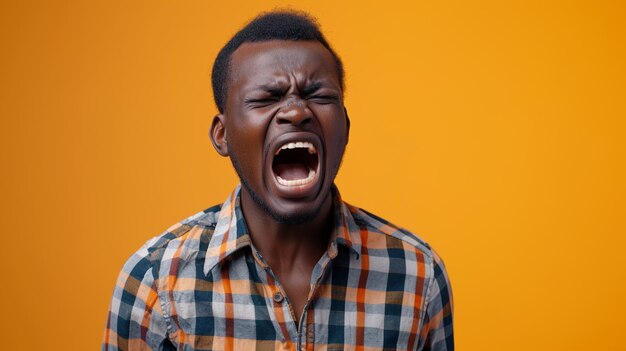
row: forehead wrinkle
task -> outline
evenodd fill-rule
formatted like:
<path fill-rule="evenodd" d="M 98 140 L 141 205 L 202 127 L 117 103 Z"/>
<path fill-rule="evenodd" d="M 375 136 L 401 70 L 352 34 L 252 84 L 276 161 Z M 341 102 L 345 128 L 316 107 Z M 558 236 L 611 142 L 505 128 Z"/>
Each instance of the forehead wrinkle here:
<path fill-rule="evenodd" d="M 324 86 L 341 90 L 341 85 L 336 74 L 336 64 L 325 48 L 323 52 L 316 52 L 314 57 L 303 57 L 303 51 L 290 49 L 289 44 L 285 47 L 276 47 L 256 53 L 251 56 L 245 56 L 257 45 L 262 45 L 266 42 L 246 43 L 236 50 L 231 58 L 229 73 L 229 85 L 238 84 L 242 88 L 240 92 L 244 93 L 273 85 L 283 88 L 283 84 L 291 86 L 295 84 L 297 90 L 305 89 L 310 85 L 321 81 Z M 259 82 L 250 87 L 248 80 L 250 77 Z M 330 73 L 331 78 L 325 77 L 325 73 Z M 309 43 L 305 41 L 301 43 Z"/>
<path fill-rule="evenodd" d="M 237 74 L 233 74 L 230 79 L 230 84 L 239 85 L 242 93 L 247 93 L 251 91 L 279 89 L 288 84 L 286 77 L 281 77 L 281 75 L 274 72 L 267 72 L 259 67 L 254 67 L 254 72 L 246 72 L 242 73 L 241 69 L 237 69 Z M 258 71 L 262 71 L 261 75 L 257 74 Z M 251 76 L 254 80 L 250 81 Z"/>
<path fill-rule="evenodd" d="M 284 76 L 300 85 L 312 81 L 318 81 L 320 73 L 327 70 L 335 75 L 334 68 L 334 61 L 330 66 L 323 64 L 325 60 L 317 54 L 315 58 L 303 57 L 303 52 L 291 50 L 287 48 L 279 48 L 272 52 L 268 51 L 259 54 L 257 59 L 272 67 L 274 76 Z M 266 62 L 267 57 L 272 62 Z"/>
<path fill-rule="evenodd" d="M 324 60 L 311 60 L 313 59 L 303 60 L 299 59 L 299 53 L 295 52 L 284 52 L 280 57 L 280 67 L 289 78 L 290 85 L 293 85 L 300 90 L 304 89 L 312 85 L 326 85 L 329 83 L 329 79 L 319 77 L 328 69 L 334 75 L 333 67 L 329 69 L 326 65 L 321 64 Z M 312 65 L 311 62 L 315 62 Z"/>

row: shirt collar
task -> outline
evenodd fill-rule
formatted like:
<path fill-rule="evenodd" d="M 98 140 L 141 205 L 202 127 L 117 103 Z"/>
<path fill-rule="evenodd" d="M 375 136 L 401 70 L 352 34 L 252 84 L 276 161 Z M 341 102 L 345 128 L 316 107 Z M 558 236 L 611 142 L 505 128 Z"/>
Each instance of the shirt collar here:
<path fill-rule="evenodd" d="M 242 248 L 251 246 L 252 242 L 249 233 L 241 208 L 240 200 L 241 192 L 241 185 L 238 185 L 223 204 L 219 214 L 215 229 L 208 246 L 203 269 L 205 276 L 220 262 Z M 330 258 L 335 258 L 338 252 L 337 245 L 341 245 L 347 247 L 359 257 L 361 252 L 361 241 L 360 228 L 353 218 L 352 213 L 353 208 L 343 202 L 337 188 L 333 186 L 332 190 L 333 202 L 334 224 L 333 233 L 328 251 Z"/>

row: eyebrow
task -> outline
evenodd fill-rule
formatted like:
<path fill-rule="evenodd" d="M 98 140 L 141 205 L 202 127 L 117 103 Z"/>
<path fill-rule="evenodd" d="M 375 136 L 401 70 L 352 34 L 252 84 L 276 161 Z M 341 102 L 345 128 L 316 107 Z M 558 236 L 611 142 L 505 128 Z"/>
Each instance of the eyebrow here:
<path fill-rule="evenodd" d="M 257 86 L 252 89 L 252 91 L 257 91 L 261 90 L 268 93 L 273 96 L 279 96 L 284 94 L 287 89 L 288 88 L 281 84 L 270 83 L 272 84 L 262 84 Z M 321 81 L 315 81 L 304 86 L 301 90 L 301 94 L 305 96 L 309 95 L 315 92 L 321 88 L 325 86 L 325 83 Z"/>
<path fill-rule="evenodd" d="M 318 81 L 306 85 L 302 90 L 302 94 L 305 96 L 309 95 L 315 92 L 324 86 L 324 85 L 322 82 Z"/>
<path fill-rule="evenodd" d="M 285 87 L 280 85 L 281 84 L 262 84 L 264 85 L 259 85 L 252 89 L 252 91 L 256 91 L 261 90 L 268 93 L 273 96 L 276 96 L 281 95 L 285 92 L 286 88 Z"/>

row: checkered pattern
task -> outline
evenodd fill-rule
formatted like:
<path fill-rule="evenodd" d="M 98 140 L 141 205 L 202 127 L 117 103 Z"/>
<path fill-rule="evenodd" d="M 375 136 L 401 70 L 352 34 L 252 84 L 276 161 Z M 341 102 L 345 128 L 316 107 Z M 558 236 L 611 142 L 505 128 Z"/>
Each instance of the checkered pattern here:
<path fill-rule="evenodd" d="M 127 261 L 118 279 L 108 315 L 102 350 L 401 350 L 453 350 L 452 305 L 450 285 L 442 261 L 427 244 L 414 235 L 362 210 L 342 202 L 338 192 L 334 189 L 335 228 L 328 250 L 314 268 L 307 306 L 297 326 L 288 300 L 270 268 L 252 244 L 240 207 L 238 186 L 226 202 L 197 214 L 172 227 L 163 234 L 149 241 Z"/>

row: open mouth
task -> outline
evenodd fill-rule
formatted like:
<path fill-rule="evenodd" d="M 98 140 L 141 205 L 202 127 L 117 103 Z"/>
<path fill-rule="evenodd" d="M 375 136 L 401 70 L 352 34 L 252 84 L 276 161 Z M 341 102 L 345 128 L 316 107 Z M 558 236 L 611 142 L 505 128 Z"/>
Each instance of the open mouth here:
<path fill-rule="evenodd" d="M 275 153 L 272 164 L 272 169 L 278 184 L 284 187 L 291 188 L 301 188 L 313 184 L 317 177 L 319 161 L 318 153 L 315 147 L 312 143 L 304 141 L 289 142 L 282 145 Z"/>

